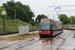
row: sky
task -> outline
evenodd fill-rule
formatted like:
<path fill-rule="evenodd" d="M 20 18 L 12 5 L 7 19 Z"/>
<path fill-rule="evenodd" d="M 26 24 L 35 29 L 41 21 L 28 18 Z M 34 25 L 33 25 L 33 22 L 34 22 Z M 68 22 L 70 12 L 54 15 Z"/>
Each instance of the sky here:
<path fill-rule="evenodd" d="M 53 19 L 53 13 L 54 15 L 54 20 L 59 20 L 57 14 L 58 12 L 58 16 L 60 14 L 66 14 L 69 18 L 71 16 L 75 16 L 75 6 L 63 6 L 60 8 L 60 12 L 58 11 L 59 9 L 57 9 L 57 13 L 56 14 L 55 7 L 48 7 L 50 6 L 54 6 L 59 7 L 55 5 L 75 5 L 75 0 L 14 0 L 15 2 L 20 1 L 22 4 L 29 5 L 31 9 L 34 13 L 35 14 L 35 18 L 34 19 L 36 18 L 38 14 L 45 14 L 45 15 L 49 17 L 47 18 Z M 2 6 L 2 3 L 5 3 L 10 0 L 1 0 L 0 2 L 0 6 Z M 74 10 L 72 11 L 61 11 L 62 10 Z"/>

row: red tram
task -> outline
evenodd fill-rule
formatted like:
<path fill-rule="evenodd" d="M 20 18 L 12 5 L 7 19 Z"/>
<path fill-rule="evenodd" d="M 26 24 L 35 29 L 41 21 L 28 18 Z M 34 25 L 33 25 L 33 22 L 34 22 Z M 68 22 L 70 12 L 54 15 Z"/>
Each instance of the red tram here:
<path fill-rule="evenodd" d="M 61 21 L 57 21 L 50 19 L 41 19 L 40 24 L 40 28 L 39 33 L 40 37 L 54 37 L 59 34 L 63 32 L 62 22 Z"/>

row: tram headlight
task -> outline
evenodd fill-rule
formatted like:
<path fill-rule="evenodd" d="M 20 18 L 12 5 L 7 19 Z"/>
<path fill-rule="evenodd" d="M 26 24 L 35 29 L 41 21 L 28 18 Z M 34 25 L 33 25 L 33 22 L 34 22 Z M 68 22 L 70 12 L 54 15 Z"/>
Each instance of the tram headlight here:
<path fill-rule="evenodd" d="M 40 32 L 41 32 L 41 31 L 40 30 Z"/>
<path fill-rule="evenodd" d="M 49 30 L 49 32 L 50 32 L 50 31 Z"/>

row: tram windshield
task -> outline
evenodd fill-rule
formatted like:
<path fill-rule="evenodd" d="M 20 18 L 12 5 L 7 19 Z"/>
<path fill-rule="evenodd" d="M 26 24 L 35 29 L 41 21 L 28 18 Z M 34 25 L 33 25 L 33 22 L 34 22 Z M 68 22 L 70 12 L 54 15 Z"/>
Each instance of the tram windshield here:
<path fill-rule="evenodd" d="M 49 30 L 50 26 L 50 20 L 41 20 L 40 25 L 40 30 Z"/>

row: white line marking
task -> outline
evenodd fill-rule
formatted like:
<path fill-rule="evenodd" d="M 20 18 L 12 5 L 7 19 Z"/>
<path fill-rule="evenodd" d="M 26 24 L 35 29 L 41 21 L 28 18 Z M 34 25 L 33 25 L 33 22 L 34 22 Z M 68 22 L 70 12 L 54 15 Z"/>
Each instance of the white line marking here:
<path fill-rule="evenodd" d="M 7 43 L 8 44 L 13 44 L 19 41 L 13 41 L 15 42 Z"/>

